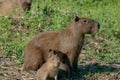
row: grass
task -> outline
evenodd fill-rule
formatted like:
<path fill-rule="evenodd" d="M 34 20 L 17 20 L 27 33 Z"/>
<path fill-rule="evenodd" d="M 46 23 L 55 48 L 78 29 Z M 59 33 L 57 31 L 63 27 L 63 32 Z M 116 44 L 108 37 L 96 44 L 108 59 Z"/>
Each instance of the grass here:
<path fill-rule="evenodd" d="M 84 48 L 84 53 L 86 60 L 91 60 L 96 59 L 97 62 L 114 63 L 120 63 L 120 16 L 119 11 L 120 13 L 120 1 L 118 0 L 42 0 L 34 0 L 32 4 L 32 8 L 31 11 L 27 12 L 25 12 L 22 18 L 23 19 L 16 19 L 11 16 L 9 17 L 0 15 L 0 53 L 6 55 L 4 56 L 8 56 L 15 55 L 17 58 L 16 63 L 19 64 L 23 63 L 24 48 L 27 43 L 31 40 L 31 38 L 37 34 L 42 30 L 46 31 L 49 30 L 59 31 L 65 28 L 74 16 L 74 15 L 78 15 L 81 17 L 86 17 L 91 18 L 96 20 L 100 23 L 101 27 L 99 32 L 94 38 L 90 38 L 92 37 L 88 35 L 87 34 L 85 44 L 83 50 Z M 24 24 L 24 26 L 19 31 L 20 24 Z M 82 62 L 82 60 L 79 61 Z"/>

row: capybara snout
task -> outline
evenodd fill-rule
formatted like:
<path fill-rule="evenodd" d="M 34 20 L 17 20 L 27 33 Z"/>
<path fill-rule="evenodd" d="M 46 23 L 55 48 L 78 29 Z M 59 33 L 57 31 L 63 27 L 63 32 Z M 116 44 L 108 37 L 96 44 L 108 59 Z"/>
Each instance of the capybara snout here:
<path fill-rule="evenodd" d="M 88 34 L 94 34 L 98 32 L 100 28 L 100 24 L 96 21 L 92 20 L 94 22 L 91 22 L 92 24 L 89 31 L 88 30 Z"/>
<path fill-rule="evenodd" d="M 96 21 L 93 20 L 93 24 L 94 24 L 91 29 L 91 34 L 94 34 L 98 32 L 100 28 L 100 24 Z"/>

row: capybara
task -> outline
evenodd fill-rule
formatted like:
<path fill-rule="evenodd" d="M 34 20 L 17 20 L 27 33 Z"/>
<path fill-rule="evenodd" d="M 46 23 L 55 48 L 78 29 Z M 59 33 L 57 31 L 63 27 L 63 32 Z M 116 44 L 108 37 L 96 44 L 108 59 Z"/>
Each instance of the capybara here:
<path fill-rule="evenodd" d="M 48 55 L 48 49 L 57 50 L 61 51 L 67 55 L 70 62 L 70 64 L 72 68 L 73 71 L 77 71 L 77 69 L 78 63 L 77 65 L 79 55 L 83 46 L 84 42 L 85 34 L 94 34 L 98 32 L 100 26 L 98 22 L 94 20 L 87 18 L 80 18 L 77 16 L 75 16 L 75 17 L 64 30 L 58 32 L 52 31 L 50 31 L 42 32 L 37 35 L 26 45 L 25 50 L 24 62 L 23 69 L 27 71 L 32 70 L 36 70 L 40 68 L 47 59 Z M 62 66 L 63 65 L 61 63 L 60 66 Z M 61 69 L 63 68 L 63 70 L 64 70 L 63 66 Z"/>
<path fill-rule="evenodd" d="M 65 78 L 70 78 L 71 76 L 71 72 L 70 74 L 72 67 L 71 69 L 70 61 L 67 55 L 65 54 L 67 53 L 64 53 L 58 50 L 55 50 L 55 51 L 60 59 L 61 64 L 60 62 L 61 66 L 60 64 L 59 69 L 58 74 L 59 72 L 58 77 L 59 79 L 65 77 L 63 78 L 67 77 Z"/>
<path fill-rule="evenodd" d="M 37 80 L 49 80 L 47 79 L 53 80 L 57 80 L 57 77 L 60 63 L 60 58 L 58 54 L 60 53 L 56 52 L 58 51 L 52 50 L 50 48 L 49 52 L 48 56 L 49 55 L 46 62 L 45 62 L 37 72 L 36 76 L 37 78 Z"/>
<path fill-rule="evenodd" d="M 32 0 L 0 0 L 0 14 L 6 15 L 10 15 L 12 13 L 18 16 L 21 15 L 22 12 L 26 10 L 30 10 L 31 6 L 31 4 Z"/>

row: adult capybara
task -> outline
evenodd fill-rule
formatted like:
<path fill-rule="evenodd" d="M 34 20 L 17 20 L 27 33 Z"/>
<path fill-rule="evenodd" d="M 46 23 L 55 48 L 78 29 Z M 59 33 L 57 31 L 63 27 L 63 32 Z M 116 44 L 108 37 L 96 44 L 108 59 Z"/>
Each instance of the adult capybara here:
<path fill-rule="evenodd" d="M 70 65 L 71 65 L 73 71 L 76 71 L 77 69 L 77 64 L 79 55 L 84 43 L 85 34 L 94 34 L 98 32 L 99 28 L 99 23 L 96 21 L 91 19 L 85 18 L 80 18 L 77 16 L 75 16 L 75 17 L 69 24 L 65 29 L 59 32 L 51 31 L 42 32 L 40 33 L 36 36 L 26 45 L 25 50 L 24 62 L 23 69 L 28 71 L 31 70 L 36 70 L 40 68 L 47 59 L 48 55 L 48 49 L 58 50 L 61 51 L 67 55 L 70 61 Z M 60 65 L 61 67 L 62 65 L 62 64 Z M 64 71 L 64 68 L 62 67 L 63 69 Z"/>
<path fill-rule="evenodd" d="M 60 62 L 61 64 L 60 60 L 59 53 L 62 53 L 54 50 L 51 50 L 50 48 L 49 52 L 48 56 L 49 54 L 49 56 L 47 60 L 41 67 L 37 72 L 36 76 L 37 78 L 37 80 L 49 80 L 47 79 L 53 80 L 57 80 L 57 78 Z"/>
<path fill-rule="evenodd" d="M 32 0 L 0 0 L 0 14 L 7 15 L 11 15 L 9 14 L 14 13 L 16 15 L 21 15 L 22 12 L 26 10 L 30 10 L 31 6 L 31 4 Z"/>

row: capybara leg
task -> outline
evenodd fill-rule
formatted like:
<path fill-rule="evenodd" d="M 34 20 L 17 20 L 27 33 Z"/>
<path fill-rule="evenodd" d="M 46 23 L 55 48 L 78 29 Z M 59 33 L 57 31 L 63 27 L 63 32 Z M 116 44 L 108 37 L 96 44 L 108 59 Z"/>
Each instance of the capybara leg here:
<path fill-rule="evenodd" d="M 78 59 L 75 59 L 72 66 L 71 72 L 70 76 L 71 74 L 72 80 L 78 79 L 79 75 L 78 74 L 78 63 L 77 65 Z"/>
<path fill-rule="evenodd" d="M 35 47 L 31 47 L 33 48 L 28 49 L 30 48 L 26 48 L 25 53 L 24 61 L 25 61 L 23 66 L 23 70 L 29 71 L 30 70 L 35 70 L 39 69 L 39 68 L 43 63 L 43 58 L 42 54 L 43 54 L 42 50 L 39 49 Z"/>
<path fill-rule="evenodd" d="M 77 72 L 78 70 L 78 62 L 77 64 L 78 60 L 77 58 L 76 58 L 73 63 L 73 68 L 74 72 Z"/>

